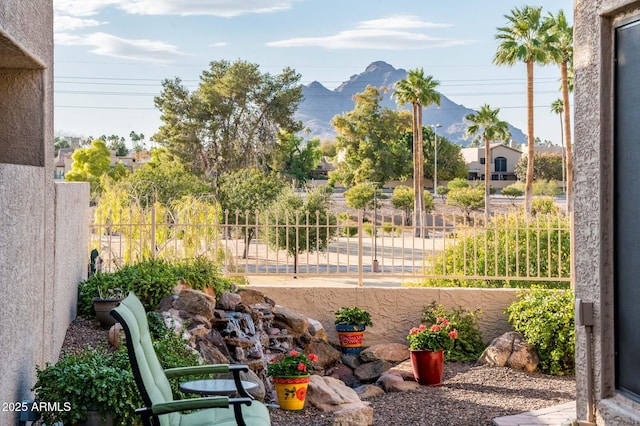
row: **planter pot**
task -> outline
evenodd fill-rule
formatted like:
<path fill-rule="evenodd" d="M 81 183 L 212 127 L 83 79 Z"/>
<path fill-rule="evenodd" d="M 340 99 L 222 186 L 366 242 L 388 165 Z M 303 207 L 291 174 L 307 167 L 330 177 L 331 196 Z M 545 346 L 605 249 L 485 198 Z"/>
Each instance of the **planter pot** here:
<path fill-rule="evenodd" d="M 410 350 L 410 356 L 415 380 L 421 385 L 430 386 L 441 386 L 442 382 L 444 367 L 444 355 L 442 351 Z"/>
<path fill-rule="evenodd" d="M 273 377 L 273 380 L 275 387 L 280 408 L 285 410 L 296 411 L 302 410 L 304 406 L 310 375 L 304 376 Z"/>
<path fill-rule="evenodd" d="M 94 310 L 96 314 L 96 319 L 99 321 L 103 328 L 108 329 L 117 321 L 110 315 L 110 311 L 118 305 L 122 299 L 121 298 L 103 299 L 97 297 L 92 299 L 93 301 Z"/>
<path fill-rule="evenodd" d="M 337 331 L 342 352 L 343 353 L 357 355 L 361 352 L 364 337 L 364 333 L 366 326 L 354 325 L 340 325 L 336 324 L 335 326 Z"/>

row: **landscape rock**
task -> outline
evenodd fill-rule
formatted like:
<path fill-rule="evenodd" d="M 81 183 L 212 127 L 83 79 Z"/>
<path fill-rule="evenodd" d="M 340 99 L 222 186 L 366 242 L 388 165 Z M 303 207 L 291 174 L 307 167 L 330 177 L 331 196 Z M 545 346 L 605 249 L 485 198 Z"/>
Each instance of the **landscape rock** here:
<path fill-rule="evenodd" d="M 321 322 L 315 319 L 307 318 L 309 325 L 309 333 L 314 337 L 322 340 L 328 343 L 329 341 L 326 331 L 323 326 Z"/>
<path fill-rule="evenodd" d="M 404 380 L 400 375 L 392 373 L 387 372 L 379 377 L 375 382 L 377 386 L 379 386 L 387 392 L 389 392 L 395 387 L 393 386 L 404 382 Z"/>
<path fill-rule="evenodd" d="M 347 386 L 341 381 L 335 378 L 327 376 L 311 375 L 307 395 L 307 402 L 319 410 L 326 412 L 331 412 L 339 410 L 344 406 L 348 404 L 363 404 L 355 391 L 351 388 Z"/>
<path fill-rule="evenodd" d="M 242 302 L 248 305 L 252 305 L 265 303 L 265 297 L 263 293 L 257 290 L 253 289 L 245 288 L 247 289 L 242 289 L 239 293 Z"/>
<path fill-rule="evenodd" d="M 353 369 L 355 369 L 360 365 L 362 364 L 358 355 L 348 354 L 342 354 L 341 357 L 342 363 Z"/>
<path fill-rule="evenodd" d="M 248 381 L 256 383 L 259 387 L 252 389 L 248 390 L 248 393 L 256 399 L 263 402 L 266 396 L 266 391 L 264 383 L 255 372 L 251 368 L 246 372 L 240 372 L 240 376 L 241 380 Z"/>
<path fill-rule="evenodd" d="M 340 360 L 341 353 L 329 344 L 322 340 L 316 339 L 306 345 L 304 352 L 306 354 L 312 353 L 318 355 L 318 361 L 315 363 L 321 368 L 326 369 L 336 364 L 336 362 Z"/>
<path fill-rule="evenodd" d="M 512 368 L 525 370 L 530 372 L 536 370 L 539 359 L 535 349 L 527 343 L 522 334 L 517 332 L 508 332 L 494 339 L 481 355 L 478 362 L 494 366 L 508 366 Z"/>
<path fill-rule="evenodd" d="M 235 311 L 237 304 L 241 302 L 241 296 L 236 293 L 227 292 L 223 292 L 220 296 L 219 300 L 217 301 L 216 308 L 227 311 Z"/>
<path fill-rule="evenodd" d="M 201 355 L 208 363 L 213 364 L 226 364 L 230 363 L 229 358 L 222 353 L 213 343 L 206 339 L 197 339 L 196 348 Z"/>
<path fill-rule="evenodd" d="M 396 365 L 389 369 L 387 373 L 392 373 L 400 375 L 405 381 L 410 380 L 415 381 L 411 360 L 407 360 Z"/>
<path fill-rule="evenodd" d="M 396 343 L 384 343 L 371 346 L 363 350 L 360 354 L 360 359 L 364 362 L 369 362 L 381 360 L 393 363 L 401 362 L 409 359 L 410 355 L 409 350 L 407 345 Z"/>
<path fill-rule="evenodd" d="M 334 412 L 334 416 L 330 426 L 364 426 L 373 425 L 373 408 L 361 401 L 360 403 L 356 403 L 344 405 L 340 410 Z"/>
<path fill-rule="evenodd" d="M 354 375 L 362 382 L 373 382 L 385 372 L 390 369 L 392 365 L 384 360 L 378 360 L 373 362 L 362 364 L 354 370 Z"/>
<path fill-rule="evenodd" d="M 332 377 L 336 378 L 344 382 L 348 387 L 354 388 L 360 384 L 358 380 L 353 373 L 353 370 L 347 366 L 343 364 L 337 364 L 331 371 L 328 375 Z"/>
<path fill-rule="evenodd" d="M 291 333 L 297 336 L 301 336 L 309 331 L 309 323 L 306 317 L 283 306 L 277 305 L 273 309 L 273 313 L 276 321 L 280 322 L 287 326 L 287 327 Z"/>
<path fill-rule="evenodd" d="M 186 311 L 191 316 L 196 315 L 200 315 L 210 320 L 214 317 L 213 311 L 214 311 L 216 303 L 215 298 L 213 298 L 200 291 L 186 289 L 181 291 L 176 300 L 175 299 L 173 305 L 175 309 Z"/>
<path fill-rule="evenodd" d="M 385 392 L 380 386 L 369 384 L 365 384 L 367 385 L 362 385 L 355 388 L 354 389 L 362 401 L 371 398 L 385 394 Z"/>

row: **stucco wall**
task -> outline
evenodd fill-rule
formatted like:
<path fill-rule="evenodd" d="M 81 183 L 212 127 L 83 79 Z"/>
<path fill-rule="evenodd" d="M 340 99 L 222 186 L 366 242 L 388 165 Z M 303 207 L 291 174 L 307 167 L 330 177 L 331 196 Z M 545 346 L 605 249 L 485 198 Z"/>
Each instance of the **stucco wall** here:
<path fill-rule="evenodd" d="M 614 322 L 612 250 L 613 224 L 613 131 L 613 88 L 613 25 L 619 20 L 640 9 L 640 0 L 574 0 L 574 68 L 575 72 L 574 165 L 575 213 L 574 220 L 576 297 L 594 303 L 595 323 L 593 329 L 593 370 L 587 369 L 587 336 L 583 327 L 577 327 L 576 360 L 577 420 L 587 420 L 588 406 L 587 392 L 592 388 L 595 404 L 595 418 L 597 424 L 634 425 L 640 424 L 640 408 L 628 399 L 615 394 L 614 338 L 612 327 Z M 592 380 L 592 386 L 587 385 L 589 376 Z"/>
<path fill-rule="evenodd" d="M 307 287 L 301 288 L 261 286 L 256 289 L 273 299 L 277 303 L 321 322 L 325 328 L 332 342 L 338 342 L 334 327 L 334 313 L 342 306 L 358 306 L 366 310 L 371 314 L 373 326 L 367 328 L 364 345 L 368 346 L 379 343 L 407 343 L 406 336 L 411 328 L 419 325 L 424 308 L 434 300 L 449 309 L 462 307 L 473 310 L 481 308 L 480 325 L 483 338 L 487 342 L 501 334 L 512 329 L 503 311 L 516 299 L 516 290 L 508 289 L 419 288 L 341 287 Z"/>

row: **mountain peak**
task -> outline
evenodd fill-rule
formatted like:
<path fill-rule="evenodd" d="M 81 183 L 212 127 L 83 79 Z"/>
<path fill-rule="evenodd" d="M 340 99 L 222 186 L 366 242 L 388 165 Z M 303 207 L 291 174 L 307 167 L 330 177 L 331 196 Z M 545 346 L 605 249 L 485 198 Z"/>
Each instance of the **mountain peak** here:
<path fill-rule="evenodd" d="M 383 73 L 396 71 L 396 69 L 391 65 L 383 61 L 376 61 L 371 63 L 371 64 L 367 66 L 364 73 L 377 72 L 383 72 Z"/>

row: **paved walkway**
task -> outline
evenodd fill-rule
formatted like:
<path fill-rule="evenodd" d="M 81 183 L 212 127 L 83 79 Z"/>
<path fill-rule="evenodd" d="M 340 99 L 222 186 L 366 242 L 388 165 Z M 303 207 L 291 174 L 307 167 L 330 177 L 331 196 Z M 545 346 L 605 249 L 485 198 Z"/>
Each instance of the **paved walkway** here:
<path fill-rule="evenodd" d="M 499 426 L 528 426 L 541 425 L 568 426 L 572 425 L 573 421 L 576 417 L 576 402 L 572 401 L 566 403 L 520 414 L 495 418 L 493 420 L 494 425 Z"/>

